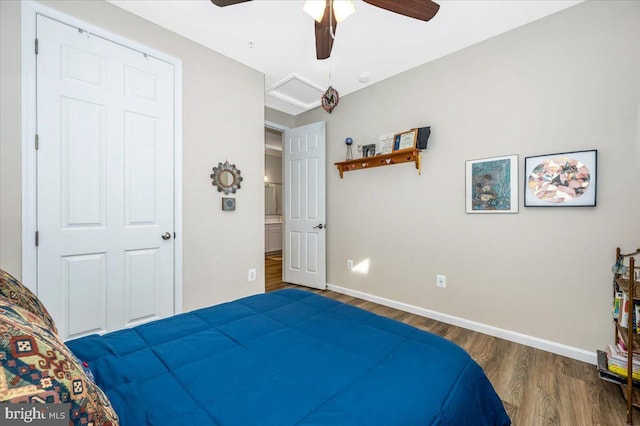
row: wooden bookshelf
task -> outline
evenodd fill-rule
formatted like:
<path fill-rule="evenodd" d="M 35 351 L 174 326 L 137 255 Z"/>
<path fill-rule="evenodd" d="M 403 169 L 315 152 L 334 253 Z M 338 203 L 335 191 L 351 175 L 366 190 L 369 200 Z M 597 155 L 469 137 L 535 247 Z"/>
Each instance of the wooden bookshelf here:
<path fill-rule="evenodd" d="M 621 339 L 626 347 L 627 356 L 626 365 L 626 375 L 618 374 L 609 370 L 607 356 L 604 351 L 597 351 L 598 363 L 597 367 L 600 378 L 604 380 L 620 384 L 627 407 L 627 424 L 633 425 L 633 406 L 640 406 L 640 381 L 633 378 L 633 352 L 640 352 L 640 336 L 634 328 L 640 318 L 635 318 L 635 305 L 640 299 L 640 283 L 636 282 L 635 272 L 636 268 L 635 257 L 640 255 L 640 249 L 624 255 L 618 247 L 616 253 L 616 264 L 627 266 L 627 273 L 615 273 L 612 287 L 614 299 L 619 291 L 624 292 L 628 301 L 628 327 L 623 327 L 620 323 L 625 306 L 619 306 L 618 318 L 614 320 L 614 345 Z M 626 265 L 624 259 L 629 259 Z"/>
<path fill-rule="evenodd" d="M 421 151 L 418 149 L 406 149 L 408 150 L 397 151 L 387 154 L 381 154 L 370 157 L 362 158 L 335 163 L 342 179 L 345 172 L 351 171 L 405 163 L 410 162 L 414 162 L 419 175 L 421 172 Z"/>

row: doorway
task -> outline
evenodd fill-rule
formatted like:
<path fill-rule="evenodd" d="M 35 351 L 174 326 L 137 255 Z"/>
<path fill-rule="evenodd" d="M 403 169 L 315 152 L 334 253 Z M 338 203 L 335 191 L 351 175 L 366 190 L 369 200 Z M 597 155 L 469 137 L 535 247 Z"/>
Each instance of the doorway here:
<path fill-rule="evenodd" d="M 265 130 L 265 144 L 269 134 L 270 146 L 280 146 L 281 164 L 273 173 L 281 175 L 273 181 L 280 180 L 283 193 L 281 215 L 276 215 L 275 223 L 272 215 L 266 216 L 271 218 L 271 223 L 265 223 L 265 245 L 267 254 L 281 251 L 282 282 L 320 289 L 326 289 L 326 142 L 325 121 L 289 129 L 266 125 L 270 131 Z M 277 196 L 277 187 L 269 189 L 269 196 L 265 198 L 265 204 L 275 204 L 267 198 L 273 195 Z M 269 172 L 266 167 L 265 181 L 273 180 L 269 177 Z"/>
<path fill-rule="evenodd" d="M 265 202 L 265 292 L 270 292 L 283 288 L 282 272 L 283 254 L 283 199 L 282 146 L 283 131 L 266 125 L 265 130 L 265 173 L 264 180 Z"/>

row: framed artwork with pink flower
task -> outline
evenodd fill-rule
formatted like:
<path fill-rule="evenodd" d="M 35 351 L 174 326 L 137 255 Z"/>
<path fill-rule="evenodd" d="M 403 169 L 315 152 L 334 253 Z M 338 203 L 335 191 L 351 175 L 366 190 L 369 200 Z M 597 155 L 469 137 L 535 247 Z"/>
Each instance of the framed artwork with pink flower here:
<path fill-rule="evenodd" d="M 597 150 L 587 150 L 525 157 L 525 193 L 524 206 L 529 207 L 591 207 L 596 206 L 597 172 Z"/>

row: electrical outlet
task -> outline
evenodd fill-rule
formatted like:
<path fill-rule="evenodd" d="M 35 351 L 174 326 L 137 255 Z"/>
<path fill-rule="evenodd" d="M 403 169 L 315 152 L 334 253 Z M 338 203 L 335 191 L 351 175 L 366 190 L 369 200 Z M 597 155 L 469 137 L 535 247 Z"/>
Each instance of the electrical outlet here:
<path fill-rule="evenodd" d="M 437 287 L 444 288 L 446 288 L 446 276 L 444 275 L 437 275 L 436 277 L 436 281 Z"/>
<path fill-rule="evenodd" d="M 352 259 L 348 259 L 347 262 L 347 266 L 348 270 L 352 270 L 353 268 L 353 261 Z"/>
<path fill-rule="evenodd" d="M 256 269 L 254 268 L 248 270 L 248 281 L 252 281 L 256 280 Z"/>

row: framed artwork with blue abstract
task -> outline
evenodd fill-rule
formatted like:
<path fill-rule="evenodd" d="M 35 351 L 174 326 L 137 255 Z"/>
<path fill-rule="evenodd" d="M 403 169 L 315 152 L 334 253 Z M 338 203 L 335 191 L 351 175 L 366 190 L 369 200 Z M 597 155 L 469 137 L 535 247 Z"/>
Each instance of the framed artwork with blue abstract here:
<path fill-rule="evenodd" d="M 466 213 L 518 213 L 518 155 L 505 156 L 466 161 L 466 184 L 465 189 Z"/>

